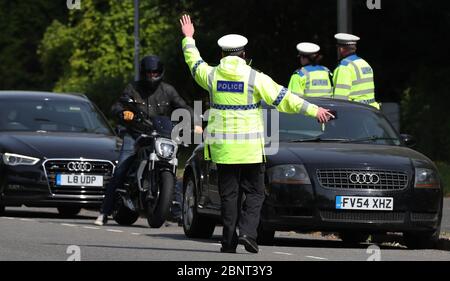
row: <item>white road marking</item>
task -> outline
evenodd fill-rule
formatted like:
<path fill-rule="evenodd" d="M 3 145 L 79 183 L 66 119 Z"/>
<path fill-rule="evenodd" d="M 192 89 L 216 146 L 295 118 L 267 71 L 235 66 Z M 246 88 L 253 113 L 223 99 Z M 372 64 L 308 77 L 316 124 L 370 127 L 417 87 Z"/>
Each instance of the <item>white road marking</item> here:
<path fill-rule="evenodd" d="M 66 226 L 72 227 L 76 227 L 78 225 L 64 223 L 61 223 L 61 225 Z"/>
<path fill-rule="evenodd" d="M 2 217 L 5 219 L 11 220 L 15 220 L 15 218 L 11 217 Z"/>
<path fill-rule="evenodd" d="M 92 229 L 97 230 L 101 228 L 96 227 L 87 226 L 83 226 L 83 228 L 88 229 Z"/>
<path fill-rule="evenodd" d="M 35 221 L 31 219 L 21 218 L 20 221 Z"/>
<path fill-rule="evenodd" d="M 320 260 L 329 260 L 327 258 L 312 256 L 305 256 L 308 258 Z"/>
<path fill-rule="evenodd" d="M 141 235 L 141 233 L 130 233 L 133 235 Z"/>
<path fill-rule="evenodd" d="M 123 231 L 114 229 L 106 229 L 106 231 L 111 232 L 119 233 L 123 233 Z"/>
<path fill-rule="evenodd" d="M 285 255 L 289 255 L 290 256 L 294 254 L 283 252 L 273 252 L 274 254 Z"/>

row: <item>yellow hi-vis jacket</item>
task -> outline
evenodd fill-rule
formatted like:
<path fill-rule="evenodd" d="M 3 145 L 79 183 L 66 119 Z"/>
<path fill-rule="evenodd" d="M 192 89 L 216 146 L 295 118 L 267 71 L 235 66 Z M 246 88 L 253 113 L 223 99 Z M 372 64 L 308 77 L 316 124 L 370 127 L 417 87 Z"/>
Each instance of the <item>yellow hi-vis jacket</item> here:
<path fill-rule="evenodd" d="M 212 67 L 202 60 L 193 38 L 187 37 L 182 40 L 182 46 L 186 62 L 196 82 L 203 88 L 209 92 L 210 98 L 210 108 L 208 116 L 208 125 L 206 130 L 205 147 L 205 159 L 222 164 L 241 164 L 260 163 L 264 161 L 264 134 L 263 113 L 260 100 L 264 100 L 267 104 L 275 106 L 281 112 L 300 113 L 314 117 L 318 114 L 318 107 L 291 93 L 288 89 L 277 84 L 268 76 L 252 69 L 242 58 L 235 56 L 228 56 L 221 59 L 220 64 L 216 67 Z"/>
<path fill-rule="evenodd" d="M 359 57 L 355 54 L 353 54 L 341 60 L 340 64 L 335 70 L 333 75 L 334 89 L 334 98 L 348 100 L 362 103 L 370 105 L 380 109 L 379 105 L 375 99 L 375 90 L 373 77 L 373 71 L 370 65 L 364 60 Z"/>
<path fill-rule="evenodd" d="M 288 89 L 297 94 L 301 96 L 310 97 L 326 97 L 331 98 L 333 92 L 331 83 L 330 78 L 330 73 L 329 69 L 323 66 L 319 65 L 306 65 L 300 69 L 295 72 L 291 77 L 288 87 Z"/>

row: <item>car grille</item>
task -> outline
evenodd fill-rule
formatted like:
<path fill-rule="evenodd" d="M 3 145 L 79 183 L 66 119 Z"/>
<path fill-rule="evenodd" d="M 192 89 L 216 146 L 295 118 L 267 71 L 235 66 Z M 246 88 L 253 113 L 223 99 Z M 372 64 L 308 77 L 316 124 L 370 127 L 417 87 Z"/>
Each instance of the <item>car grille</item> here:
<path fill-rule="evenodd" d="M 105 195 L 105 187 L 112 177 L 115 166 L 110 161 L 98 160 L 73 159 L 63 160 L 55 160 L 49 159 L 44 164 L 44 168 L 47 176 L 48 182 L 51 192 L 54 196 L 63 197 L 66 199 L 82 199 L 86 201 L 93 200 L 99 200 Z M 81 174 L 90 175 L 88 174 L 103 176 L 103 187 L 81 186 L 56 186 L 56 174 Z M 69 163 L 74 161 L 79 162 L 88 162 L 92 165 L 90 171 L 79 172 L 69 171 L 68 166 Z"/>
<path fill-rule="evenodd" d="M 382 170 L 364 170 L 342 169 L 326 169 L 320 170 L 317 170 L 317 177 L 320 184 L 325 188 L 340 189 L 363 189 L 386 190 L 397 190 L 406 189 L 408 182 L 408 177 L 405 172 Z M 370 180 L 358 182 L 352 182 L 350 178 L 351 174 L 357 174 L 361 175 L 366 174 L 376 174 L 379 178 L 379 182 L 371 182 Z"/>
<path fill-rule="evenodd" d="M 373 222 L 403 222 L 405 218 L 405 213 L 401 212 L 376 212 L 372 211 L 368 212 L 360 211 L 320 211 L 320 215 L 323 220 L 332 221 L 355 222 L 360 222 L 364 223 Z"/>

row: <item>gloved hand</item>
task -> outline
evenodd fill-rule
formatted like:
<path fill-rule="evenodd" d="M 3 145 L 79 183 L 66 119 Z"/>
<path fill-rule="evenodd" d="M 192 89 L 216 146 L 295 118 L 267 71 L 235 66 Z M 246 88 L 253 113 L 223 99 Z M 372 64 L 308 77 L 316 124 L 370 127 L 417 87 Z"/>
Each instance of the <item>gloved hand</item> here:
<path fill-rule="evenodd" d="M 122 112 L 123 118 L 125 121 L 129 121 L 133 120 L 134 116 L 134 113 L 130 111 L 124 111 Z"/>

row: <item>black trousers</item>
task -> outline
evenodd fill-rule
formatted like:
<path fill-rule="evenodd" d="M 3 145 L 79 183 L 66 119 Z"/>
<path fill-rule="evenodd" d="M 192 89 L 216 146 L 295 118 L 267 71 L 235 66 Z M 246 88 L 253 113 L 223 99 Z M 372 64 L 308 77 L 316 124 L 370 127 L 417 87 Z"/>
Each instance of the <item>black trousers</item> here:
<path fill-rule="evenodd" d="M 265 167 L 263 163 L 255 164 L 217 164 L 218 174 L 218 179 L 219 191 L 221 199 L 221 209 L 223 225 L 223 229 L 222 246 L 226 248 L 236 248 L 238 242 L 236 228 L 238 225 L 240 235 L 246 235 L 256 240 L 257 236 L 257 229 L 259 224 L 261 209 L 265 198 L 264 189 L 264 171 Z M 242 201 L 243 195 L 245 195 L 244 201 Z"/>

